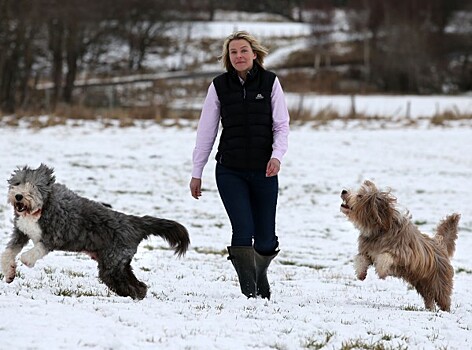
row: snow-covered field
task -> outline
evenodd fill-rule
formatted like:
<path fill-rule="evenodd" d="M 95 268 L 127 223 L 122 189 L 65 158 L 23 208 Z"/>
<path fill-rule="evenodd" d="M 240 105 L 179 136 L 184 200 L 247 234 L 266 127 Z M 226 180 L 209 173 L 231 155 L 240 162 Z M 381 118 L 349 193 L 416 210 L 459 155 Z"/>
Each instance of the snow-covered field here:
<path fill-rule="evenodd" d="M 177 220 L 189 228 L 192 245 L 186 257 L 177 260 L 161 239 L 153 238 L 141 244 L 133 262 L 137 276 L 149 285 L 148 297 L 141 301 L 118 297 L 97 279 L 96 263 L 83 254 L 53 252 L 30 269 L 20 263 L 14 283 L 0 282 L 0 348 L 5 349 L 326 349 L 472 349 L 472 208 L 470 204 L 472 168 L 471 143 L 472 129 L 468 127 L 383 129 L 374 125 L 368 129 L 346 125 L 316 130 L 308 126 L 293 127 L 290 137 L 290 147 L 280 175 L 278 230 L 281 252 L 270 268 L 273 296 L 270 301 L 259 299 L 248 300 L 241 294 L 232 265 L 226 259 L 225 248 L 230 240 L 230 226 L 218 196 L 213 176 L 214 162 L 210 161 L 204 173 L 204 193 L 199 202 L 190 197 L 188 187 L 196 125 L 166 127 L 145 123 L 129 128 L 105 127 L 99 122 L 78 123 L 38 130 L 2 126 L 0 130 L 0 178 L 5 179 L 0 191 L 0 246 L 5 247 L 12 227 L 12 210 L 6 203 L 7 179 L 16 167 L 27 164 L 34 167 L 43 162 L 55 168 L 57 180 L 84 196 L 112 204 L 116 210 L 136 214 L 150 214 Z M 356 249 L 357 230 L 339 213 L 341 189 L 356 187 L 365 178 L 374 180 L 380 187 L 391 187 L 402 206 L 409 209 L 422 230 L 431 233 L 438 221 L 450 212 L 462 213 L 457 250 L 452 262 L 456 272 L 451 313 L 426 311 L 421 298 L 398 279 L 379 280 L 371 269 L 364 283 L 355 279 L 352 262 Z"/>

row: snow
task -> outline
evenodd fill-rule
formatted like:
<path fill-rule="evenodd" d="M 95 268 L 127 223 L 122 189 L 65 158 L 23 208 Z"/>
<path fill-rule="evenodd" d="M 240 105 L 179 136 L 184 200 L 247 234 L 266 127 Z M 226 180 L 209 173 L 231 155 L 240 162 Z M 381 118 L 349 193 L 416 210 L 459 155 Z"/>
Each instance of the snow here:
<path fill-rule="evenodd" d="M 277 227 L 281 251 L 268 270 L 273 292 L 271 300 L 247 299 L 240 293 L 235 271 L 226 257 L 225 249 L 230 241 L 230 226 L 217 192 L 213 174 L 214 162 L 211 158 L 204 172 L 202 198 L 197 201 L 191 197 L 188 188 L 195 134 L 195 123 L 167 127 L 143 121 L 128 129 L 99 122 L 77 122 L 41 129 L 26 128 L 26 121 L 16 128 L 0 127 L 1 176 L 5 181 L 0 194 L 0 246 L 5 247 L 12 228 L 12 209 L 6 204 L 7 180 L 15 168 L 26 164 L 35 167 L 43 162 L 55 168 L 57 180 L 84 196 L 112 204 L 116 210 L 139 215 L 149 214 L 176 220 L 184 224 L 190 232 L 192 244 L 185 258 L 177 259 L 162 240 L 155 238 L 142 242 L 132 264 L 138 277 L 149 285 L 148 296 L 141 301 L 118 297 L 97 279 L 96 263 L 84 254 L 52 252 L 30 269 L 19 263 L 17 277 L 10 285 L 0 280 L 0 349 L 320 349 L 363 348 L 400 349 L 472 349 L 472 261 L 472 217 L 470 180 L 472 173 L 471 143 L 472 129 L 468 126 L 386 128 L 373 122 L 368 128 L 355 124 L 334 124 L 318 130 L 306 125 L 292 126 L 289 150 L 282 165 Z M 391 187 L 403 207 L 408 208 L 423 231 L 431 233 L 439 220 L 451 212 L 462 213 L 457 250 L 452 262 L 456 272 L 451 313 L 426 311 L 420 296 L 399 279 L 379 280 L 372 269 L 364 282 L 355 279 L 352 258 L 356 254 L 357 230 L 339 213 L 340 193 L 343 188 L 356 188 L 363 179 L 372 179 L 381 187 Z M 370 107 L 388 107 L 391 96 L 370 100 Z"/>
<path fill-rule="evenodd" d="M 429 96 L 409 95 L 398 95 L 386 97 L 385 95 L 357 95 L 349 96 L 343 95 L 295 94 L 287 93 L 286 97 L 289 108 L 301 108 L 313 111 L 319 111 L 325 109 L 332 109 L 343 115 L 349 114 L 352 106 L 352 98 L 354 98 L 354 103 L 357 113 L 373 116 L 392 117 L 400 118 L 409 117 L 416 119 L 423 117 L 428 117 L 446 112 L 450 112 L 458 114 L 468 114 L 472 109 L 472 98 L 469 96 L 463 96 L 457 95 L 453 96 L 427 95 Z"/>
<path fill-rule="evenodd" d="M 264 22 L 266 21 L 250 22 L 232 21 L 222 20 L 224 21 L 200 22 L 191 22 L 191 32 L 186 33 L 193 39 L 210 38 L 220 40 L 235 31 L 245 30 L 261 38 L 288 37 L 308 36 L 312 30 L 312 26 L 308 24 L 304 23 L 278 22 Z M 172 36 L 177 35 L 181 36 L 181 33 L 174 33 L 174 31 L 180 32 L 182 27 L 180 26 L 170 32 Z"/>

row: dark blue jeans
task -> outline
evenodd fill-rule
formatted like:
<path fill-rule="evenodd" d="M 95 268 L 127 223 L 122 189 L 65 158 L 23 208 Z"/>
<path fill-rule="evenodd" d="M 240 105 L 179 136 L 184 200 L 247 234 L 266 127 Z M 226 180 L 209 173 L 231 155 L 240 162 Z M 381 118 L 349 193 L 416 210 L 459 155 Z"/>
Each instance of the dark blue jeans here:
<path fill-rule="evenodd" d="M 278 176 L 268 177 L 265 176 L 265 170 L 238 170 L 226 168 L 220 164 L 216 164 L 216 181 L 219 193 L 231 223 L 232 227 L 232 235 L 231 246 L 252 246 L 254 241 L 254 249 L 262 255 L 272 255 L 278 246 L 278 239 L 275 233 L 276 210 L 278 194 Z"/>

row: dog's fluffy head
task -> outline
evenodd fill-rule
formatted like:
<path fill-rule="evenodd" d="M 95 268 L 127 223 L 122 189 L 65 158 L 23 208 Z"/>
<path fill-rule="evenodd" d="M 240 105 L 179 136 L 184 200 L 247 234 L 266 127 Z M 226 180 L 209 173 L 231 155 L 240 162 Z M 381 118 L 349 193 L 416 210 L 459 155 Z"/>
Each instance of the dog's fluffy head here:
<path fill-rule="evenodd" d="M 36 169 L 32 169 L 27 166 L 20 168 L 13 172 L 13 173 L 8 181 L 9 186 L 8 197 L 8 201 L 14 208 L 17 215 L 40 215 L 42 207 L 50 192 L 52 184 L 55 182 L 55 177 L 53 174 L 53 169 L 42 164 Z"/>
<path fill-rule="evenodd" d="M 390 190 L 384 191 L 380 191 L 372 181 L 366 180 L 357 191 L 343 190 L 341 194 L 342 203 L 340 209 L 347 217 L 361 232 L 361 234 L 368 235 L 376 233 L 386 232 L 390 230 L 395 219 L 399 214 L 395 207 L 396 202 L 396 198 L 391 194 Z"/>

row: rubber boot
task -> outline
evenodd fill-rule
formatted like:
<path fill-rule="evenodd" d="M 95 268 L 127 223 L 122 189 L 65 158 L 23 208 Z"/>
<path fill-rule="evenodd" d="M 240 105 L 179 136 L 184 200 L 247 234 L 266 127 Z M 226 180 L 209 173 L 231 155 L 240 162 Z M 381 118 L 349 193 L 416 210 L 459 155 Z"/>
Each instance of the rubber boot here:
<path fill-rule="evenodd" d="M 261 297 L 270 300 L 270 286 L 267 277 L 267 271 L 269 266 L 271 262 L 277 255 L 280 251 L 277 251 L 273 254 L 269 256 L 260 255 L 257 251 L 254 251 L 255 262 L 256 272 L 256 294 Z"/>
<path fill-rule="evenodd" d="M 256 277 L 255 264 L 254 251 L 253 247 L 245 246 L 228 246 L 227 248 L 229 253 L 228 260 L 232 260 L 231 261 L 237 273 L 242 293 L 248 298 L 252 298 L 256 296 Z"/>

